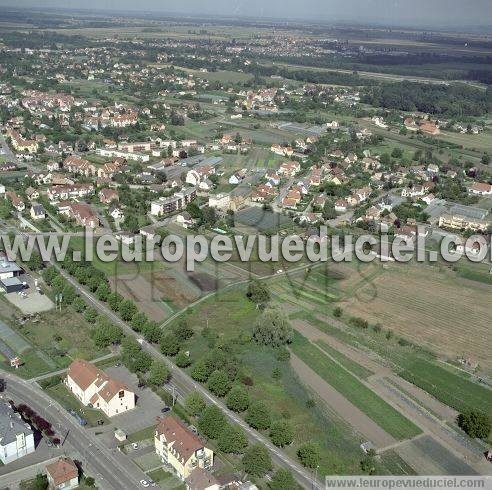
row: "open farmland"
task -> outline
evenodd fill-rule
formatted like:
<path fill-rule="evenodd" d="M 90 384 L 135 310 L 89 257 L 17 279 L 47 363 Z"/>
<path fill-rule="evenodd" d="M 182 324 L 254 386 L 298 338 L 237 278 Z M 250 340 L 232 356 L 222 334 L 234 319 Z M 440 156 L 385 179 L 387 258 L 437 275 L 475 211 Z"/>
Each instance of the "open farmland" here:
<path fill-rule="evenodd" d="M 437 353 L 454 359 L 461 355 L 477 358 L 481 366 L 488 371 L 492 370 L 492 361 L 489 354 L 492 341 L 492 333 L 490 329 L 490 297 L 492 288 L 484 284 L 461 280 L 444 272 L 440 272 L 438 267 L 390 264 L 383 268 L 374 264 L 359 273 L 349 266 L 344 267 L 347 278 L 339 282 L 342 300 L 339 304 L 347 314 L 365 319 L 373 323 L 379 323 L 419 345 L 424 346 Z"/>
<path fill-rule="evenodd" d="M 468 375 L 462 374 L 454 373 L 449 370 L 427 361 L 421 360 L 417 362 L 410 362 L 400 375 L 412 383 L 420 387 L 441 401 L 461 412 L 468 410 L 478 409 L 492 416 L 492 390 L 471 382 Z"/>
<path fill-rule="evenodd" d="M 398 440 L 415 436 L 420 432 L 415 425 L 400 414 L 396 410 L 375 394 L 355 377 L 320 351 L 317 347 L 313 345 L 302 336 L 296 332 L 292 349 L 294 353 L 332 386 L 372 419 L 383 429 Z"/>

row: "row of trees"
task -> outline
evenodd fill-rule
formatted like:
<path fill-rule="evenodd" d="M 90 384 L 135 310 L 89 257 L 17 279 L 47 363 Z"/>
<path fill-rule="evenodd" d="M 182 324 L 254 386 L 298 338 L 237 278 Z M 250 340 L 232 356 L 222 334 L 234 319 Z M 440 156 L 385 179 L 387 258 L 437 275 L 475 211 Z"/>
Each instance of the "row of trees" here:
<path fill-rule="evenodd" d="M 270 471 L 273 467 L 270 455 L 266 447 L 262 444 L 248 445 L 248 440 L 245 433 L 240 427 L 228 424 L 225 414 L 215 405 L 206 405 L 205 400 L 198 392 L 192 392 L 187 396 L 185 407 L 188 413 L 197 420 L 197 425 L 201 432 L 208 438 L 217 441 L 217 445 L 220 450 L 226 453 L 242 455 L 242 463 L 245 472 L 252 476 L 260 478 Z M 268 485 L 271 490 L 292 490 L 300 488 L 293 477 L 291 472 L 285 469 L 277 469 Z M 226 402 L 231 409 L 243 408 L 248 405 L 249 401 L 247 393 L 242 387 L 234 387 L 231 392 L 236 394 Z M 303 456 L 310 452 L 306 444 L 299 450 L 303 457 L 301 461 L 308 463 L 308 459 Z M 233 398 L 234 402 L 230 404 Z"/>

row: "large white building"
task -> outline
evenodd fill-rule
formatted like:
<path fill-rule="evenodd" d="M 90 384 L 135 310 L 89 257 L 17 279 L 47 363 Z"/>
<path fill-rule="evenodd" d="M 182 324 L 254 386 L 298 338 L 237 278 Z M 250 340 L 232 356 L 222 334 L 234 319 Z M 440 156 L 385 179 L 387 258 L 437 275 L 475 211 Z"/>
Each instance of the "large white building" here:
<path fill-rule="evenodd" d="M 67 386 L 80 401 L 84 406 L 90 405 L 95 408 L 100 409 L 109 417 L 128 411 L 135 407 L 135 394 L 127 388 L 125 384 L 112 378 L 91 363 L 81 359 L 75 359 L 69 367 L 66 380 Z"/>
<path fill-rule="evenodd" d="M 3 464 L 7 464 L 14 461 L 35 451 L 34 437 L 33 432 L 29 425 L 22 420 L 20 415 L 13 411 L 12 407 L 5 402 L 0 405 L 0 459 Z"/>

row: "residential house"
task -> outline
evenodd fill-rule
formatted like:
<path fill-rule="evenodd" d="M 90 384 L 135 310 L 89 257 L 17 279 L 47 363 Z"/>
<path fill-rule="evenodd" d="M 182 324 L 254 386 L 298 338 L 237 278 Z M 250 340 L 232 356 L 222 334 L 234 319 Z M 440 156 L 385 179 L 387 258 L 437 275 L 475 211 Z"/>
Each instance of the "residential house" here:
<path fill-rule="evenodd" d="M 470 194 L 485 196 L 492 195 L 492 184 L 487 183 L 475 182 L 468 189 Z"/>
<path fill-rule="evenodd" d="M 0 403 L 0 461 L 5 465 L 14 461 L 35 451 L 34 436 L 32 429 L 22 419 L 20 414 L 16 413 L 8 403 Z"/>
<path fill-rule="evenodd" d="M 104 188 L 99 191 L 98 196 L 101 203 L 105 204 L 109 204 L 112 202 L 118 202 L 119 200 L 118 190 L 108 188 Z"/>
<path fill-rule="evenodd" d="M 30 186 L 26 189 L 25 193 L 29 201 L 31 201 L 35 200 L 39 198 L 39 194 L 38 190 Z"/>
<path fill-rule="evenodd" d="M 44 208 L 42 204 L 33 201 L 30 211 L 31 218 L 34 220 L 38 220 L 45 219 L 46 217 L 46 213 Z"/>
<path fill-rule="evenodd" d="M 173 416 L 168 416 L 160 419 L 156 428 L 154 436 L 155 451 L 163 463 L 173 468 L 178 477 L 182 480 L 187 479 L 195 468 L 201 468 L 207 470 L 213 468 L 214 453 L 210 448 L 206 447 L 199 437 L 188 429 L 181 421 Z"/>
<path fill-rule="evenodd" d="M 67 171 L 74 174 L 78 175 L 82 175 L 87 177 L 96 175 L 96 167 L 88 161 L 79 157 L 80 156 L 72 155 L 66 158 L 63 163 L 63 168 Z"/>
<path fill-rule="evenodd" d="M 294 176 L 299 172 L 301 168 L 299 162 L 293 161 L 288 161 L 281 164 L 279 169 L 278 170 L 278 174 L 283 175 L 290 177 Z"/>
<path fill-rule="evenodd" d="M 5 198 L 10 201 L 13 206 L 17 211 L 21 212 L 25 210 L 25 204 L 23 200 L 16 193 L 12 191 L 7 191 L 5 194 Z"/>
<path fill-rule="evenodd" d="M 99 225 L 99 219 L 97 214 L 92 208 L 89 204 L 83 203 L 71 203 L 69 211 L 69 216 L 76 221 L 77 224 L 84 227 L 89 228 L 96 229 Z"/>
<path fill-rule="evenodd" d="M 48 482 L 48 488 L 51 490 L 69 490 L 78 488 L 79 484 L 79 471 L 73 460 L 67 457 L 63 457 L 58 460 L 46 466 L 46 470 Z"/>
<path fill-rule="evenodd" d="M 68 388 L 79 400 L 85 406 L 90 405 L 95 408 L 100 409 L 109 417 L 122 413 L 135 408 L 135 394 L 123 383 L 118 380 L 112 378 L 93 364 L 87 361 L 80 359 L 75 359 L 69 366 L 65 382 Z"/>

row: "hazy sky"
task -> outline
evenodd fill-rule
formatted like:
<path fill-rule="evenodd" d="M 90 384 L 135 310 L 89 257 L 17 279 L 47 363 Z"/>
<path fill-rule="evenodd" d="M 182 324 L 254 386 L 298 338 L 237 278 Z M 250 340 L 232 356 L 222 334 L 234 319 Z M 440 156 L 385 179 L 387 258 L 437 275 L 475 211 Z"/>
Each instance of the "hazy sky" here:
<path fill-rule="evenodd" d="M 326 21 L 335 21 L 339 20 L 388 24 L 400 24 L 430 26 L 492 26 L 492 0 L 181 0 L 177 1 L 159 0 L 0 0 L 0 5 L 9 5 L 19 7 L 56 7 L 94 9 L 157 11 L 164 13 L 176 13 L 217 15 L 299 19 L 314 19 Z"/>

